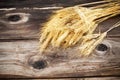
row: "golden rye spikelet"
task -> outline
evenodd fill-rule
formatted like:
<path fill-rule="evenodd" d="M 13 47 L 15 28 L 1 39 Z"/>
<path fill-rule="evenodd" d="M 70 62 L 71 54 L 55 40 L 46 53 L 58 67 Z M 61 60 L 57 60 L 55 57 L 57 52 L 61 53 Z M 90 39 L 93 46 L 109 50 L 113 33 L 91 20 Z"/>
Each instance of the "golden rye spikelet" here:
<path fill-rule="evenodd" d="M 40 44 L 40 52 L 42 52 L 49 46 L 47 45 L 52 45 L 54 47 L 61 47 L 66 48 L 72 46 L 73 46 L 79 42 L 80 41 L 81 41 L 80 46 L 80 53 L 87 56 L 88 55 L 92 52 L 97 45 L 101 42 L 106 35 L 107 33 L 96 34 L 97 36 L 96 38 L 92 38 L 94 37 L 94 33 L 93 33 L 96 28 L 100 22 L 101 22 L 109 18 L 118 14 L 120 14 L 120 1 L 118 0 L 114 1 L 110 0 L 106 0 L 105 3 L 92 7 L 86 8 L 88 7 L 81 7 L 80 5 L 66 8 L 56 11 L 56 12 L 51 18 L 44 26 L 41 31 Z M 87 37 L 89 38 L 86 38 Z"/>

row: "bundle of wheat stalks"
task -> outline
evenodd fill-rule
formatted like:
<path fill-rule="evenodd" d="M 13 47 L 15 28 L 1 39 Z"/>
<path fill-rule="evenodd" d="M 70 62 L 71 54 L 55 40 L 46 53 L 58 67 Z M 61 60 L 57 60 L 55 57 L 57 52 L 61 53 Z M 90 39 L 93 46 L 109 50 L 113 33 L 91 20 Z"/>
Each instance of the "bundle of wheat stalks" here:
<path fill-rule="evenodd" d="M 107 34 L 107 31 L 103 33 L 94 34 L 94 32 L 100 22 L 102 22 L 107 19 L 109 18 L 117 15 L 120 14 L 120 1 L 118 0 L 105 0 L 107 1 L 102 1 L 90 3 L 84 4 L 79 5 L 62 9 L 55 12 L 55 13 L 50 19 L 47 23 L 45 23 L 43 28 L 42 29 L 40 35 L 40 51 L 42 52 L 46 50 L 49 45 L 53 46 L 54 47 L 58 47 L 67 48 L 73 46 L 77 44 L 79 44 L 80 55 L 81 54 L 82 54 L 86 56 L 90 54 L 94 49 L 103 39 Z M 94 4 L 97 6 L 89 7 L 81 7 L 86 5 L 88 6 L 92 4 Z M 96 5 L 97 4 L 99 5 Z"/>

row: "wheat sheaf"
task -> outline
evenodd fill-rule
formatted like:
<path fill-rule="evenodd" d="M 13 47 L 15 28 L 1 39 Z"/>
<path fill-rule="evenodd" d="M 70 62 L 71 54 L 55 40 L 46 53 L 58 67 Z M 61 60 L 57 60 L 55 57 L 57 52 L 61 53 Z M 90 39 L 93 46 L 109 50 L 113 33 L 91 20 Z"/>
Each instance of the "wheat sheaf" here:
<path fill-rule="evenodd" d="M 48 22 L 46 22 L 42 28 L 40 35 L 40 39 L 39 43 L 40 47 L 40 52 L 44 52 L 48 47 L 50 45 L 53 47 L 58 47 L 65 48 L 65 49 L 69 47 L 74 46 L 77 44 L 79 45 L 79 53 L 85 56 L 86 56 L 90 55 L 97 45 L 101 43 L 102 41 L 106 36 L 108 31 L 109 31 L 114 28 L 109 29 L 109 30 L 102 33 L 94 33 L 95 30 L 100 23 L 109 18 L 117 15 L 120 14 L 120 0 L 103 0 L 105 1 L 100 1 L 89 3 L 78 5 L 71 7 L 64 8 L 60 10 L 57 10 L 54 15 L 52 15 Z M 120 23 L 120 21 L 113 26 L 114 27 L 118 27 Z M 88 7 L 84 7 L 90 5 L 95 5 L 97 6 Z"/>

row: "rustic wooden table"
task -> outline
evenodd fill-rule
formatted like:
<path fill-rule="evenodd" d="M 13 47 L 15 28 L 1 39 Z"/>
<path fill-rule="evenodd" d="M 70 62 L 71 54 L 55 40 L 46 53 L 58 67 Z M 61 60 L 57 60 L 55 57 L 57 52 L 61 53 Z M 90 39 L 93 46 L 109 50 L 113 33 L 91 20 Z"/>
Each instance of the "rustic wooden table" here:
<path fill-rule="evenodd" d="M 64 51 L 57 50 L 56 52 L 49 54 L 41 55 L 37 54 L 39 53 L 38 48 L 39 36 L 40 28 L 42 27 L 41 24 L 45 22 L 52 13 L 55 10 L 60 9 L 64 7 L 71 6 L 91 1 L 97 1 L 95 0 L 64 0 L 23 0 L 25 1 L 19 0 L 11 0 L 7 1 L 1 0 L 0 3 L 0 78 L 47 78 L 51 79 L 53 78 L 76 79 L 76 78 L 88 80 L 120 80 L 119 75 L 120 77 L 120 27 L 115 29 L 108 33 L 107 37 L 104 40 L 89 57 L 76 57 L 74 54 L 74 50 L 72 49 Z M 105 21 L 105 22 L 101 23 L 96 31 L 101 30 L 101 32 L 105 31 L 110 28 L 113 24 L 120 20 L 120 15 L 117 16 Z"/>

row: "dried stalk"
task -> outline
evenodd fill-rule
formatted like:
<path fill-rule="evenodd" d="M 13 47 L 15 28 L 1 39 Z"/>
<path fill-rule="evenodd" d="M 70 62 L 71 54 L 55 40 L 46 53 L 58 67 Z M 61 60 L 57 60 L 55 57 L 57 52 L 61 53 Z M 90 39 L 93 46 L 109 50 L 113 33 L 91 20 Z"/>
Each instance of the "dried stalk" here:
<path fill-rule="evenodd" d="M 79 43 L 80 47 L 80 53 L 86 56 L 90 54 L 94 49 L 103 39 L 106 36 L 107 32 L 106 32 L 99 34 L 95 34 L 98 35 L 96 38 L 92 38 L 94 37 L 94 31 L 97 27 L 99 23 L 104 21 L 105 20 L 109 18 L 117 15 L 120 14 L 120 5 L 118 0 L 114 1 L 110 0 L 105 0 L 107 1 L 84 4 L 82 5 L 88 5 L 100 3 L 104 3 L 93 7 L 88 8 L 84 7 L 82 7 L 79 5 L 72 7 L 70 7 L 56 11 L 56 14 L 52 16 L 50 20 L 45 24 L 41 31 L 40 44 L 40 51 L 42 52 L 50 45 L 52 45 L 54 47 L 61 47 L 65 48 L 73 46 L 76 44 L 80 41 L 82 41 L 81 44 Z M 92 36 L 88 38 L 82 38 L 86 36 L 88 37 L 89 34 L 90 35 Z"/>

